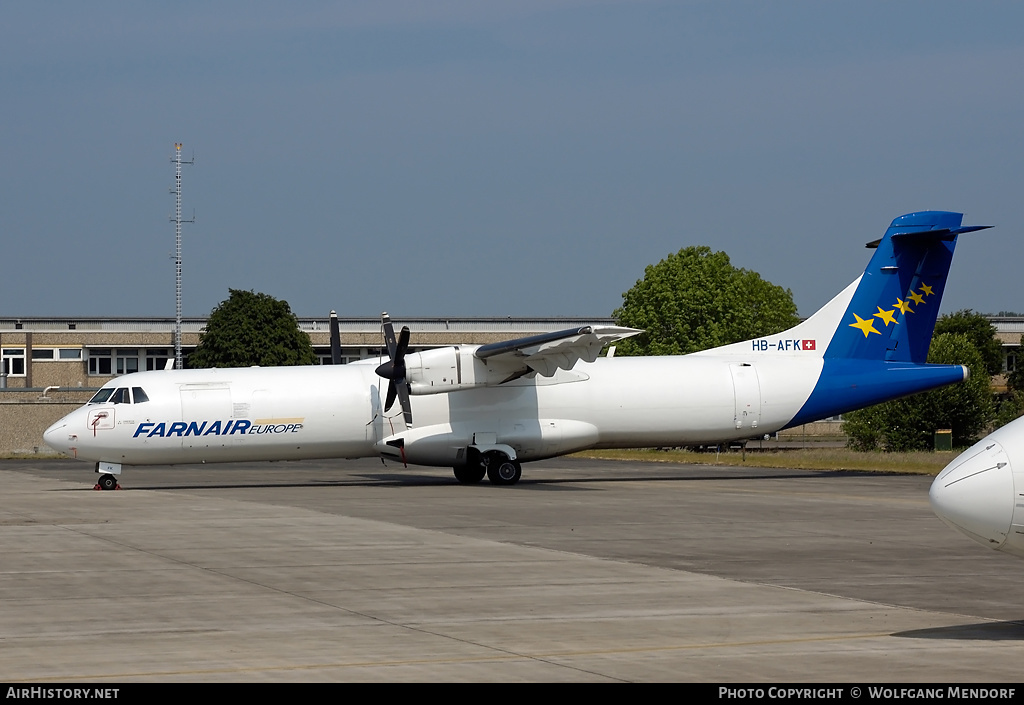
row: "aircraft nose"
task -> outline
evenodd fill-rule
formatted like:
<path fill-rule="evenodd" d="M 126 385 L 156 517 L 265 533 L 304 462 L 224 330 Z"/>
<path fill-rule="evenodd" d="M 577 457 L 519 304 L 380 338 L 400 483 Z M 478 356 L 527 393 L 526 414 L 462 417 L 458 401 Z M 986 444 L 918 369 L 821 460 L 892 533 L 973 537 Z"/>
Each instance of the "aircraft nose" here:
<path fill-rule="evenodd" d="M 978 542 L 998 550 L 1006 541 L 1013 518 L 1015 497 L 1013 475 L 1007 454 L 999 443 L 990 439 L 985 439 L 962 454 L 947 466 L 933 481 L 929 494 L 932 509 L 941 520 Z"/>
<path fill-rule="evenodd" d="M 66 451 L 68 447 L 68 426 L 67 419 L 64 418 L 51 425 L 43 434 L 44 443 L 55 450 Z"/>

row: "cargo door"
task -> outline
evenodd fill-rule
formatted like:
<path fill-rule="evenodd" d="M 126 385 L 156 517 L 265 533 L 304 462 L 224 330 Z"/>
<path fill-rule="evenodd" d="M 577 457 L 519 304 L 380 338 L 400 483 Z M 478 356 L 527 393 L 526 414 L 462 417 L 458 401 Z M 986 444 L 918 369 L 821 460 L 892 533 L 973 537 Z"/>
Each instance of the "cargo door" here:
<path fill-rule="evenodd" d="M 755 367 L 748 363 L 731 364 L 730 369 L 734 390 L 734 429 L 745 429 L 756 430 L 760 420 L 760 414 L 761 400 L 759 382 Z"/>
<path fill-rule="evenodd" d="M 180 392 L 182 418 L 185 428 L 182 433 L 182 448 L 206 448 L 226 445 L 225 427 L 232 418 L 232 405 L 230 388 L 226 386 L 198 385 L 183 385 Z"/>

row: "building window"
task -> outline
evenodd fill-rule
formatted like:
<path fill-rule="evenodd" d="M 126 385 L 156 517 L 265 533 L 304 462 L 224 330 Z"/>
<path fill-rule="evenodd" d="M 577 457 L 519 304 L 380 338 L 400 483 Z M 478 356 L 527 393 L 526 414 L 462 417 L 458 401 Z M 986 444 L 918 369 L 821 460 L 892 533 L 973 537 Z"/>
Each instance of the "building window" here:
<path fill-rule="evenodd" d="M 135 373 L 139 371 L 139 351 L 136 349 L 117 349 L 116 362 L 116 375 Z"/>
<path fill-rule="evenodd" d="M 10 376 L 26 376 L 25 357 L 25 350 L 22 348 L 4 348 L 2 352 L 2 372 Z"/>
<path fill-rule="evenodd" d="M 138 348 L 96 348 L 88 350 L 88 374 L 96 376 L 111 376 L 129 374 L 140 371 L 140 362 L 145 365 L 145 370 L 155 370 L 164 369 L 168 359 L 173 359 L 167 349 L 156 348 L 152 349 Z"/>
<path fill-rule="evenodd" d="M 59 348 L 57 351 L 59 359 L 63 361 L 82 361 L 82 348 Z"/>
<path fill-rule="evenodd" d="M 169 360 L 173 360 L 173 355 L 172 351 L 165 349 L 146 349 L 146 365 L 145 369 L 149 371 L 166 369 L 167 364 Z"/>
<path fill-rule="evenodd" d="M 112 375 L 112 349 L 106 348 L 97 348 L 88 350 L 88 375 L 102 375 L 107 376 Z"/>
<path fill-rule="evenodd" d="M 54 349 L 50 348 L 33 348 L 31 352 L 31 358 L 33 361 L 46 360 L 54 360 Z"/>
<path fill-rule="evenodd" d="M 379 357 L 388 358 L 387 348 L 366 348 L 342 347 L 341 364 L 347 364 L 371 358 Z M 314 351 L 318 358 L 319 365 L 331 365 L 331 356 L 329 347 L 317 346 Z M 414 352 L 419 352 L 426 348 L 416 348 L 410 347 L 407 352 L 410 354 Z"/>
<path fill-rule="evenodd" d="M 324 354 L 321 353 L 317 355 L 320 366 L 321 365 L 330 365 L 331 364 L 332 357 L 330 353 Z M 342 355 L 340 359 L 340 364 L 348 364 L 359 360 L 359 356 L 347 355 Z"/>

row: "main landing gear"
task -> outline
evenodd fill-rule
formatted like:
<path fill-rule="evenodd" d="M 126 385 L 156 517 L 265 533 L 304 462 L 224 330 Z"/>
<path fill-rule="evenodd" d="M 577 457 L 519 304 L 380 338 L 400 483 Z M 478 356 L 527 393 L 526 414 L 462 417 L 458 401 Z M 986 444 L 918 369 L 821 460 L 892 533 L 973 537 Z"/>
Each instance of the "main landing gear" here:
<path fill-rule="evenodd" d="M 475 484 L 480 482 L 486 474 L 486 468 L 480 463 L 475 465 L 470 465 L 456 466 L 453 468 L 456 479 L 463 484 Z"/>
<path fill-rule="evenodd" d="M 515 485 L 521 478 L 522 472 L 521 465 L 518 461 L 510 459 L 505 453 L 498 451 L 489 451 L 481 455 L 470 448 L 467 465 L 453 467 L 456 480 L 463 484 L 475 484 L 480 482 L 485 474 L 493 485 Z"/>
<path fill-rule="evenodd" d="M 120 485 L 118 484 L 116 476 L 111 474 L 102 474 L 94 487 L 95 490 L 102 490 L 107 491 L 120 489 Z"/>

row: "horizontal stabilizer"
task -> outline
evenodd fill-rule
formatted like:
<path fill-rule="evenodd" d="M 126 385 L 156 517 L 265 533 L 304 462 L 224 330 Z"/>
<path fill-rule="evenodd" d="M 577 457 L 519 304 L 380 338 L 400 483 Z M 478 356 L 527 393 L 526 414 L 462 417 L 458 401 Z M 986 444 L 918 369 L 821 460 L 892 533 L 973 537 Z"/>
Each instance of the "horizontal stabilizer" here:
<path fill-rule="evenodd" d="M 918 230 L 894 233 L 892 237 L 898 239 L 910 239 L 920 236 L 924 236 L 928 238 L 949 241 L 953 240 L 957 235 L 991 228 L 992 226 L 966 226 L 961 228 L 953 229 L 944 228 L 936 230 Z M 866 243 L 866 247 L 870 249 L 876 249 L 882 241 L 882 238 Z"/>
<path fill-rule="evenodd" d="M 805 404 L 786 426 L 791 427 L 819 420 L 882 402 L 963 381 L 969 377 L 969 368 L 959 365 L 918 364 L 880 361 L 827 359 L 818 382 Z"/>

